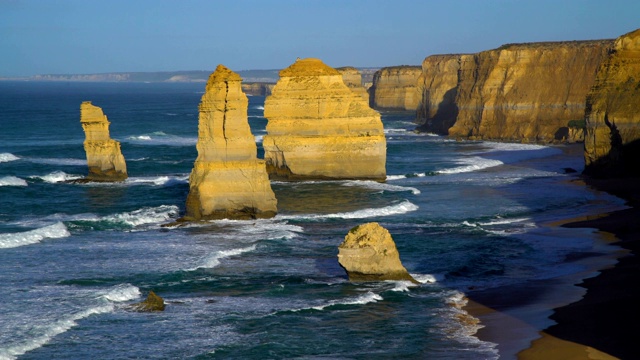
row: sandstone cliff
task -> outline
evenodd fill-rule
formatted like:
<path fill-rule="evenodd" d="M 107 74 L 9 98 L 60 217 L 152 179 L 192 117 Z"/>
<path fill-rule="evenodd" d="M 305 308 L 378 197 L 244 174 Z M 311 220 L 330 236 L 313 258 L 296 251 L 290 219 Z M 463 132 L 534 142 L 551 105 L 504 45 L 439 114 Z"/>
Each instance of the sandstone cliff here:
<path fill-rule="evenodd" d="M 422 70 L 417 82 L 417 87 L 420 98 L 416 115 L 416 121 L 420 126 L 418 130 L 428 132 L 444 135 L 447 135 L 450 127 L 455 123 L 458 113 L 458 107 L 456 102 L 459 79 L 459 72 L 462 62 L 471 60 L 474 55 L 451 54 L 453 55 L 435 55 L 425 58 L 422 64 Z"/>
<path fill-rule="evenodd" d="M 222 218 L 237 219 L 267 218 L 276 215 L 276 200 L 269 181 L 264 161 L 257 159 L 257 147 L 249 126 L 247 117 L 248 99 L 241 89 L 241 79 L 239 75 L 220 64 L 209 78 L 199 108 L 199 119 L 197 148 L 198 155 L 189 179 L 190 188 L 186 204 L 186 214 L 183 220 L 218 219 Z"/>
<path fill-rule="evenodd" d="M 460 62 L 456 104 L 458 108 L 457 120 L 448 132 L 451 137 L 547 143 L 555 141 L 566 141 L 569 135 L 569 122 L 582 119 L 584 115 L 586 94 L 594 83 L 597 68 L 606 57 L 612 44 L 612 40 L 517 44 L 503 46 L 498 49 L 481 52 Z"/>
<path fill-rule="evenodd" d="M 120 143 L 110 138 L 109 129 L 110 123 L 100 107 L 95 106 L 89 101 L 85 101 L 80 105 L 81 120 L 81 124 L 85 133 L 84 149 L 86 154 L 89 172 L 85 180 L 105 182 L 116 181 L 124 181 L 127 177 L 127 173 L 125 160 L 121 152 Z"/>
<path fill-rule="evenodd" d="M 587 97 L 585 150 L 585 173 L 599 176 L 640 175 L 640 168 L 638 160 L 640 156 L 640 28 L 616 39 L 612 52 L 599 68 L 594 86 Z"/>
<path fill-rule="evenodd" d="M 271 177 L 290 180 L 297 179 L 363 179 L 386 180 L 386 142 L 379 112 L 371 109 L 362 97 L 353 92 L 345 85 L 341 74 L 318 59 L 309 58 L 300 60 L 280 72 L 280 78 L 273 90 L 272 95 L 266 98 L 264 116 L 268 119 L 267 134 L 263 140 L 267 168 Z"/>
<path fill-rule="evenodd" d="M 387 229 L 384 228 L 377 223 L 373 222 L 357 226 L 350 230 L 345 239 L 339 246 L 338 260 L 341 266 L 346 270 L 351 281 L 373 281 L 396 280 L 406 280 L 418 283 L 407 271 L 402 264 L 395 243 Z"/>
<path fill-rule="evenodd" d="M 354 67 L 340 67 L 335 69 L 342 75 L 344 83 L 353 91 L 360 95 L 368 104 L 369 101 L 369 94 L 363 85 L 362 81 L 362 77 L 360 71 Z"/>
<path fill-rule="evenodd" d="M 242 90 L 246 95 L 261 96 L 266 96 L 270 95 L 272 90 L 276 83 L 252 82 L 254 83 L 241 83 Z"/>
<path fill-rule="evenodd" d="M 380 110 L 416 110 L 420 100 L 420 95 L 417 88 L 417 81 L 422 72 L 420 66 L 395 66 L 393 67 L 386 67 L 379 70 L 374 74 L 372 87 L 369 89 L 370 97 L 370 104 L 372 108 Z"/>

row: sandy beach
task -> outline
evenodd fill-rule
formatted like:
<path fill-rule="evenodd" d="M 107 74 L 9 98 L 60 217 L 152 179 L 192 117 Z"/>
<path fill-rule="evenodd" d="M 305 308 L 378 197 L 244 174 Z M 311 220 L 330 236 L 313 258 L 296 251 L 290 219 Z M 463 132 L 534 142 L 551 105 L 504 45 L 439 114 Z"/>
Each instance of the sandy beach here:
<path fill-rule="evenodd" d="M 497 343 L 501 358 L 539 359 L 635 359 L 638 355 L 635 331 L 630 331 L 640 322 L 640 311 L 637 306 L 640 295 L 640 262 L 636 255 L 640 242 L 640 211 L 637 206 L 640 199 L 638 188 L 640 179 L 634 178 L 605 180 L 584 178 L 585 186 L 623 198 L 630 208 L 586 217 L 552 225 L 588 231 L 598 230 L 603 241 L 601 245 L 596 244 L 593 252 L 598 253 L 598 246 L 615 246 L 620 248 L 612 253 L 607 265 L 607 257 L 587 256 L 583 259 L 567 259 L 567 261 L 584 261 L 589 264 L 589 269 L 602 269 L 594 273 L 585 272 L 568 278 L 543 281 L 533 281 L 524 286 L 517 287 L 513 286 L 469 293 L 469 303 L 466 308 L 469 313 L 478 318 L 485 327 L 478 331 L 478 338 Z M 566 299 L 580 299 L 567 304 Z"/>

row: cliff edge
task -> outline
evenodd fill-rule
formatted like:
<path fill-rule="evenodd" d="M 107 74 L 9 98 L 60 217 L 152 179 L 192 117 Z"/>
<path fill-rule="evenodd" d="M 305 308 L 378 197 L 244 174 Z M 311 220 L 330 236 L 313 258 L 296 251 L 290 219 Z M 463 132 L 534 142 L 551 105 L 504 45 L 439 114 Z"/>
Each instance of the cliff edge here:
<path fill-rule="evenodd" d="M 422 70 L 420 66 L 404 66 L 385 67 L 379 70 L 374 74 L 372 87 L 369 90 L 371 107 L 378 110 L 404 110 L 411 111 L 416 110 L 420 101 L 420 96 L 417 86 L 417 82 Z"/>

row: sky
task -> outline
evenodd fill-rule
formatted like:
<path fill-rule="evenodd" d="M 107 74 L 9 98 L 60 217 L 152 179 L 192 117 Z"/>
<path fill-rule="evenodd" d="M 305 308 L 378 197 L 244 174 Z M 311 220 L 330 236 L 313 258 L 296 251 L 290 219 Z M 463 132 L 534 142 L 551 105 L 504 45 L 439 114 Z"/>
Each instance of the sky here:
<path fill-rule="evenodd" d="M 401 65 L 419 65 L 428 55 L 454 53 L 472 53 L 496 48 L 505 43 L 580 40 L 615 38 L 640 27 L 640 0 L 398 0 L 52 0 L 0 0 L 0 77 L 15 77 L 42 74 L 86 74 L 95 73 L 194 70 L 213 70 L 220 63 L 236 71 L 256 69 L 282 69 L 292 64 L 296 58 L 317 57 L 331 66 L 379 67 Z"/>

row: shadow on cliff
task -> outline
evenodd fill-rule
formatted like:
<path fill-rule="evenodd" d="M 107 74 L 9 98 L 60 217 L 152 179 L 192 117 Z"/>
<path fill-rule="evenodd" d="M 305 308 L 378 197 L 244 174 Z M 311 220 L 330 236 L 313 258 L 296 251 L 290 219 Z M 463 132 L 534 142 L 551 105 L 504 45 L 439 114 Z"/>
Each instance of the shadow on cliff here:
<path fill-rule="evenodd" d="M 459 110 L 455 100 L 457 95 L 458 89 L 455 87 L 446 92 L 442 100 L 438 105 L 436 114 L 432 118 L 428 118 L 429 109 L 421 109 L 418 111 L 423 111 L 422 117 L 426 122 L 415 129 L 420 132 L 431 132 L 440 135 L 448 135 L 450 129 L 456 122 Z M 429 96 L 425 94 L 424 96 Z"/>
<path fill-rule="evenodd" d="M 631 177 L 640 177 L 640 139 L 624 144 L 622 137 L 615 123 L 610 123 L 606 114 L 604 118 L 605 124 L 610 128 L 610 146 L 611 150 L 605 155 L 585 167 L 584 174 L 591 177 L 599 179 L 606 178 Z"/>

